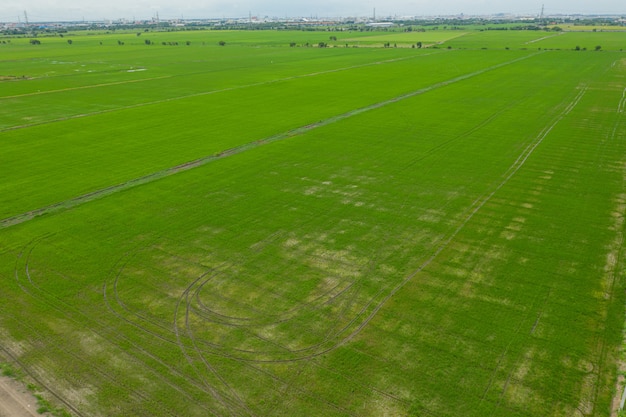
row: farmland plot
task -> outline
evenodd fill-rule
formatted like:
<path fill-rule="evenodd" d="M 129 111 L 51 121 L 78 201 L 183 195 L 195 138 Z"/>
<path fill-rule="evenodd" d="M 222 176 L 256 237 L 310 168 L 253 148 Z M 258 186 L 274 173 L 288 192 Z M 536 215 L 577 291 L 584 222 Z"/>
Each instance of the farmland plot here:
<path fill-rule="evenodd" d="M 47 152 L 2 185 L 20 198 L 4 214 L 5 218 L 254 141 L 256 145 L 107 194 L 94 201 L 87 198 L 38 217 L 20 217 L 0 228 L 2 354 L 25 370 L 76 415 L 473 415 L 477 416 L 610 415 L 624 312 L 623 251 L 624 181 L 626 177 L 624 100 L 626 63 L 623 54 L 520 51 L 453 51 L 424 56 L 409 51 L 393 52 L 398 61 L 316 75 L 228 92 L 224 104 L 190 97 L 184 106 L 157 104 L 152 111 L 180 113 L 208 107 L 219 121 L 253 104 L 263 115 L 231 137 L 205 145 L 191 119 L 181 125 L 162 125 L 163 137 L 189 136 L 187 146 L 166 144 L 157 150 L 153 138 L 119 130 L 108 145 L 76 147 L 72 159 L 90 158 L 95 168 L 83 167 L 62 183 L 45 173 L 62 164 L 70 137 L 51 139 L 37 126 L 20 129 L 9 162 L 20 156 L 29 159 L 26 132 L 37 132 Z M 81 120 L 84 132 L 108 126 L 107 114 L 95 113 Z M 127 127 L 144 122 L 122 103 L 118 114 Z M 54 128 L 72 130 L 76 120 L 60 120 Z M 98 166 L 119 165 L 121 169 L 101 176 Z M 347 68 L 350 54 L 326 67 Z M 223 133 L 236 129 L 236 122 L 224 122 Z M 324 87 L 338 94 L 313 94 Z M 132 165 L 119 150 L 134 154 Z M 277 112 L 261 108 L 266 100 Z"/>

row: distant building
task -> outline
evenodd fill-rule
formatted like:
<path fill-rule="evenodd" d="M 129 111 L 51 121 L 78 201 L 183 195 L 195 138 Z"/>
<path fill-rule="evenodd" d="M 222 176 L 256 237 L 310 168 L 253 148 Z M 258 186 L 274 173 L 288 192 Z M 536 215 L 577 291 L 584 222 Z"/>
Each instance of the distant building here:
<path fill-rule="evenodd" d="M 367 23 L 367 26 L 377 28 L 385 28 L 394 27 L 395 25 L 395 23 L 391 22 L 370 22 L 372 23 Z"/>

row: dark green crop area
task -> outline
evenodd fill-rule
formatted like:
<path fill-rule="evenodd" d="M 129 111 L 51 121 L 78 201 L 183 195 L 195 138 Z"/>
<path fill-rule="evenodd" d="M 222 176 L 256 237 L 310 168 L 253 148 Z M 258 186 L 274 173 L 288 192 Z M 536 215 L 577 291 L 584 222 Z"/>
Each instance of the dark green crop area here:
<path fill-rule="evenodd" d="M 0 361 L 18 368 L 54 402 L 76 416 L 610 416 L 624 389 L 620 382 L 626 292 L 624 246 L 626 203 L 626 68 L 626 33 L 514 32 L 340 33 L 334 41 L 324 32 L 197 32 L 72 35 L 42 39 L 39 46 L 17 37 L 0 46 Z"/>

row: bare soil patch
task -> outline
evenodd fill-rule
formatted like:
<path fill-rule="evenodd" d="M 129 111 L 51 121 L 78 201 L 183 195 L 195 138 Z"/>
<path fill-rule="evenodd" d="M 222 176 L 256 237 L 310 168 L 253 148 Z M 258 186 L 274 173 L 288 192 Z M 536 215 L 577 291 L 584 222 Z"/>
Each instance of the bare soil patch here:
<path fill-rule="evenodd" d="M 28 77 L 24 76 L 3 75 L 0 75 L 0 81 L 5 81 L 24 80 L 29 79 Z"/>
<path fill-rule="evenodd" d="M 18 381 L 7 377 L 0 377 L 0 417 L 31 417 L 35 416 L 40 417 L 43 416 L 36 411 L 38 407 L 36 398 Z"/>

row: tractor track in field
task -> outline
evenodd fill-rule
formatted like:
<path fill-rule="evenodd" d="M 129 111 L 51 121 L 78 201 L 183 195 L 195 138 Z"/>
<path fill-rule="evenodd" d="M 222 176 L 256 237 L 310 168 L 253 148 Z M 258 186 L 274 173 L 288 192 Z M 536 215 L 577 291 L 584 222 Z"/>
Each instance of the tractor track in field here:
<path fill-rule="evenodd" d="M 504 179 L 489 193 L 477 198 L 466 211 L 467 214 L 454 231 L 442 241 L 433 253 L 415 270 L 404 278 L 402 282 L 393 288 L 383 300 L 377 305 L 369 316 L 364 321 L 355 332 L 350 335 L 345 341 L 349 341 L 359 333 L 374 317 L 387 301 L 391 298 L 410 281 L 434 261 L 438 256 L 452 241 L 481 208 L 503 187 L 507 184 L 512 177 L 519 171 L 533 152 L 537 148 L 560 121 L 572 111 L 582 98 L 587 90 L 587 86 L 582 86 L 579 92 L 553 120 L 546 126 L 539 133 L 527 146 L 513 163 L 509 167 L 503 175 Z"/>
<path fill-rule="evenodd" d="M 504 106 L 494 113 L 485 118 L 483 121 L 464 132 L 458 135 L 440 143 L 421 154 L 405 165 L 398 168 L 398 172 L 406 170 L 421 161 L 440 151 L 447 149 L 459 141 L 467 138 L 489 124 L 506 111 L 510 109 L 522 100 L 514 100 L 505 106 Z"/>
<path fill-rule="evenodd" d="M 39 216 L 69 209 L 100 198 L 134 187 L 155 181 L 159 179 L 202 166 L 212 162 L 272 143 L 301 135 L 311 130 L 333 124 L 360 114 L 380 108 L 460 82 L 480 75 L 536 56 L 545 52 L 536 52 L 536 53 L 524 56 L 443 81 L 420 89 L 360 108 L 285 132 L 244 144 L 168 168 L 140 177 L 74 197 L 66 200 L 5 218 L 0 221 L 0 229 L 23 223 Z M 297 78 L 310 76 L 306 75 L 290 78 Z"/>
<path fill-rule="evenodd" d="M 214 398 L 221 403 L 235 415 L 240 414 L 235 406 L 230 404 L 233 401 L 206 380 L 197 369 L 195 362 L 190 356 L 184 342 L 183 342 L 178 324 L 178 312 L 183 297 L 188 296 L 189 286 L 179 299 L 174 312 L 174 330 L 179 348 L 183 353 L 189 364 L 193 368 L 209 390 Z M 201 355 L 200 355 L 204 368 L 217 378 L 220 383 L 225 387 L 227 392 L 234 398 L 235 405 L 248 415 L 254 415 L 247 405 L 219 372 Z M 184 332 L 190 339 L 194 350 L 198 351 L 194 338 L 190 335 L 189 331 Z M 187 328 L 188 326 L 188 310 L 185 316 L 185 322 Z M 201 275 L 196 281 L 201 279 L 206 275 Z M 210 269 L 206 274 L 211 273 Z"/>
<path fill-rule="evenodd" d="M 179 348 L 187 361 L 191 364 L 193 360 L 189 356 L 180 339 L 175 326 L 173 331 L 169 328 L 157 323 L 130 310 L 120 299 L 117 290 L 117 285 L 121 272 L 129 261 L 131 255 L 127 254 L 124 258 L 120 268 L 121 259 L 117 264 L 118 268 L 113 286 L 114 288 L 114 297 L 118 305 L 127 312 L 138 317 L 143 321 L 160 329 L 166 334 L 172 332 L 177 340 L 170 339 L 163 334 L 149 329 L 141 325 L 116 311 L 113 307 L 107 295 L 107 286 L 106 281 L 103 287 L 103 297 L 109 311 L 121 321 L 132 326 L 142 332 L 166 343 L 170 344 Z M 237 415 L 235 408 L 218 393 L 214 387 L 207 383 L 201 375 L 197 373 L 195 374 L 200 382 L 191 384 L 209 395 L 210 395 L 229 411 L 231 415 Z M 178 370 L 171 368 L 166 364 L 159 361 L 164 366 L 177 374 L 182 378 L 189 378 L 187 376 L 180 374 Z M 207 410 L 216 416 L 220 415 L 218 411 L 211 410 Z"/>
<path fill-rule="evenodd" d="M 185 343 L 182 338 L 181 330 L 175 320 L 174 324 L 174 328 L 173 332 L 178 341 L 171 340 L 159 333 L 155 332 L 116 312 L 112 307 L 106 295 L 106 286 L 105 284 L 104 294 L 109 310 L 121 320 L 133 326 L 142 332 L 146 333 L 167 343 L 177 345 L 188 362 L 195 371 L 196 376 L 200 381 L 206 393 L 210 395 L 223 406 L 228 409 L 230 414 L 234 416 L 242 415 L 242 411 L 247 415 L 255 415 L 241 399 L 238 395 L 234 395 L 237 400 L 233 400 L 232 397 L 221 392 L 219 388 L 210 383 L 200 372 Z M 283 380 L 268 372 L 252 365 L 248 362 L 237 358 L 219 351 L 221 347 L 204 341 L 202 343 L 214 350 L 211 354 L 232 360 L 256 371 L 271 377 L 277 381 L 284 383 Z M 199 357 L 205 368 L 225 385 L 232 395 L 234 391 L 217 371 L 207 360 L 203 355 L 205 354 L 200 352 Z M 116 299 L 119 305 L 130 314 L 140 316 L 128 308 L 116 294 Z M 148 323 L 161 328 L 163 331 L 173 331 L 149 320 L 148 318 L 141 316 L 140 318 Z M 206 349 L 202 349 L 196 344 L 197 340 L 187 337 L 193 345 L 193 350 L 202 352 Z M 325 402 L 324 400 L 314 395 L 303 390 L 309 397 L 317 398 L 317 400 Z M 117 272 L 116 281 L 120 280 L 118 279 L 123 267 Z M 130 260 L 126 258 L 122 264 L 124 265 Z M 331 402 L 327 405 L 333 405 Z M 342 409 L 343 413 L 347 411 Z M 128 258 L 132 255 L 127 255 Z"/>
<path fill-rule="evenodd" d="M 237 362 L 257 372 L 261 372 L 284 384 L 282 379 L 255 366 L 254 362 L 273 363 L 280 363 L 301 361 L 323 354 L 331 349 L 326 349 L 322 352 L 313 353 L 313 357 L 309 354 L 304 357 L 285 359 L 283 355 L 295 352 L 271 340 L 263 338 L 253 332 L 251 335 L 273 345 L 284 352 L 278 355 L 284 359 L 272 360 L 258 360 L 245 358 L 232 354 L 238 351 L 242 353 L 251 354 L 256 357 L 262 352 L 237 349 L 228 349 L 197 338 L 193 332 L 189 322 L 190 314 L 197 312 L 193 307 L 193 301 L 199 299 L 199 291 L 217 274 L 223 273 L 217 268 L 207 268 L 206 272 L 202 274 L 187 287 L 178 301 L 175 313 L 174 327 L 179 346 L 198 377 L 202 379 L 200 366 L 219 379 L 221 383 L 232 394 L 236 394 L 227 382 L 211 364 L 207 355 L 217 355 Z M 340 296 L 347 288 L 334 295 L 332 290 L 327 292 L 313 301 L 297 307 L 299 309 L 311 306 L 316 310 Z M 215 398 L 220 399 L 224 402 L 231 402 L 233 397 L 229 395 L 230 401 L 215 387 L 205 380 L 205 383 Z M 118 262 L 118 270 L 113 287 L 117 290 L 117 283 L 125 266 L 133 256 L 127 255 L 125 260 Z M 121 299 L 117 292 L 115 297 L 119 305 L 130 314 L 137 316 L 149 322 L 148 318 L 130 310 Z M 349 302 L 339 314 L 334 326 L 340 322 L 348 308 L 355 303 L 356 292 L 352 294 Z M 304 351 L 321 346 L 332 340 L 333 332 L 332 325 L 323 340 L 314 346 L 301 350 Z M 298 391 L 330 406 L 337 407 L 336 404 L 331 403 L 299 387 Z M 372 270 L 377 264 L 379 256 L 374 256 L 370 261 L 368 270 Z M 141 326 L 130 320 L 129 322 L 143 331 L 153 333 L 144 326 Z M 179 326 L 180 318 L 184 314 L 185 328 Z M 191 342 L 191 347 L 182 340 L 183 335 Z M 326 300 L 315 308 L 315 300 Z M 238 405 L 246 405 L 239 397 Z M 116 313 L 123 321 L 128 320 Z M 338 407 L 344 414 L 348 411 Z M 243 412 L 235 410 L 238 415 Z M 347 325 L 349 326 L 355 321 L 353 320 Z M 196 356 L 197 362 L 191 357 Z M 356 317 L 362 316 L 362 311 Z M 377 390 L 373 386 L 371 390 Z M 356 283 L 352 282 L 349 287 Z M 245 414 L 252 414 L 250 411 Z M 341 332 L 346 331 L 342 328 Z M 338 344 L 334 341 L 333 345 Z M 139 250 L 147 249 L 145 247 Z M 151 323 L 157 326 L 159 324 Z"/>
<path fill-rule="evenodd" d="M 347 302 L 328 326 L 325 336 L 319 342 L 300 349 L 292 349 L 262 337 L 256 331 L 261 326 L 270 326 L 286 322 L 293 319 L 292 315 L 298 311 L 305 309 L 309 312 L 319 311 L 324 307 L 334 302 L 343 294 L 350 289 L 361 284 L 367 275 L 367 270 L 361 278 L 348 282 L 345 288 L 334 294 L 332 290 L 320 295 L 311 301 L 299 304 L 295 307 L 279 315 L 271 315 L 272 320 L 253 321 L 246 323 L 232 323 L 243 318 L 220 314 L 220 316 L 230 322 L 217 321 L 212 318 L 208 320 L 221 326 L 241 328 L 248 332 L 251 336 L 262 340 L 279 348 L 283 353 L 278 355 L 279 359 L 260 359 L 260 355 L 276 356 L 276 352 L 268 351 L 254 351 L 238 349 L 232 349 L 226 355 L 232 359 L 237 359 L 246 361 L 267 363 L 276 362 L 292 362 L 306 360 L 329 351 L 336 344 L 335 339 L 353 325 L 371 303 L 373 298 L 365 306 L 362 310 L 357 313 L 353 319 L 345 323 L 344 317 L 347 310 L 354 305 L 359 294 L 358 290 L 352 291 Z M 200 296 L 199 292 L 210 279 L 204 281 L 198 285 L 201 277 L 191 284 L 185 291 L 185 322 L 191 339 L 196 340 L 188 326 L 190 312 L 194 312 L 200 317 L 206 320 L 206 315 L 201 312 L 192 304 L 192 300 L 197 300 Z M 233 355 L 232 352 L 254 355 L 251 359 Z M 375 255 L 370 262 L 369 271 L 375 267 L 377 258 Z M 294 356 L 290 358 L 285 357 L 284 354 Z M 345 326 L 339 327 L 343 321 Z M 323 352 L 315 352 L 321 348 Z M 197 350 L 198 354 L 202 354 L 201 350 Z M 307 353 L 313 349 L 314 353 Z M 219 314 L 212 311 L 211 314 Z M 220 346 L 211 345 L 215 348 Z M 192 287 L 197 287 L 192 291 Z M 338 284 L 335 288 L 342 284 Z"/>
<path fill-rule="evenodd" d="M 146 402 L 150 398 L 149 394 L 145 391 L 132 388 L 100 367 L 94 364 L 94 362 L 85 360 L 80 354 L 72 351 L 65 350 L 65 352 L 71 355 L 76 361 L 80 362 L 89 363 L 89 369 L 95 370 L 105 379 L 115 384 L 124 388 L 127 392 L 132 393 Z M 44 302 L 49 306 L 58 311 L 64 314 L 67 319 L 77 323 L 77 320 L 67 315 L 67 310 L 72 310 L 84 316 L 81 312 L 71 308 L 68 304 L 55 297 L 56 303 L 49 300 L 50 297 L 34 283 L 28 270 L 28 262 L 25 266 L 25 273 L 29 282 L 33 288 L 43 295 L 37 296 L 31 291 L 27 291 L 30 295 L 39 300 Z M 188 399 L 197 403 L 193 398 L 176 386 L 170 383 L 168 379 L 153 372 L 150 372 L 156 377 L 176 391 L 180 394 L 186 396 Z M 146 369 L 151 369 L 145 363 L 136 356 L 132 356 L 135 364 L 143 364 Z M 91 332 L 99 336 L 105 341 L 105 335 L 91 328 Z M 49 390 L 50 386 L 44 386 L 45 390 Z M 161 410 L 165 410 L 164 406 L 160 406 Z M 173 415 L 172 413 L 166 411 L 166 414 Z M 28 257 L 34 248 L 30 249 Z M 155 403 L 161 403 L 158 399 Z M 64 404 L 69 404 L 65 400 Z M 140 349 L 141 347 L 134 345 Z M 168 365 L 160 363 L 164 366 Z"/>
<path fill-rule="evenodd" d="M 23 372 L 24 372 L 37 384 L 38 388 L 41 388 L 52 395 L 56 400 L 78 417 L 88 417 L 79 410 L 74 405 L 53 389 L 43 381 L 20 360 L 18 356 L 9 349 L 1 345 L 0 348 L 11 361 L 18 365 Z"/>
<path fill-rule="evenodd" d="M 196 371 L 196 375 L 209 390 L 207 393 L 215 398 L 231 411 L 232 415 L 242 415 L 241 408 L 244 407 L 247 415 L 254 415 L 242 401 L 232 405 L 233 400 L 226 397 L 215 387 L 205 380 L 197 369 L 193 359 L 188 352 L 184 342 L 182 341 L 181 332 L 175 322 L 175 333 L 179 339 L 179 346 L 187 360 Z M 248 368 L 261 373 L 279 382 L 285 384 L 284 380 L 271 373 L 256 366 L 248 362 L 235 358 L 230 355 L 226 355 L 217 353 L 212 353 L 235 361 L 242 364 Z M 337 405 L 327 401 L 320 397 L 303 389 L 298 389 L 301 394 L 322 402 L 347 414 L 353 415 Z M 211 372 L 225 384 L 227 383 L 208 362 L 204 357 L 201 357 L 204 366 L 209 368 Z M 114 312 L 121 319 L 136 327 L 140 330 L 155 335 L 152 331 L 148 330 L 125 318 Z M 194 349 L 200 349 L 196 344 Z M 171 343 L 172 341 L 166 339 L 166 341 Z M 133 314 L 133 312 L 129 310 L 129 313 Z"/>
<path fill-rule="evenodd" d="M 564 32 L 560 32 L 560 33 L 552 35 L 546 36 L 536 39 L 535 39 L 525 42 L 525 44 L 532 44 L 538 42 L 555 37 L 560 36 L 564 34 Z"/>
<path fill-rule="evenodd" d="M 311 392 L 300 386 L 293 386 L 291 382 L 293 378 L 286 380 L 277 376 L 273 373 L 259 367 L 252 362 L 243 360 L 229 355 L 225 355 L 217 353 L 210 352 L 210 354 L 227 357 L 229 359 L 241 364 L 247 368 L 266 376 L 277 382 L 283 384 L 285 390 L 289 388 L 297 391 L 299 395 L 305 396 L 331 407 L 347 415 L 356 416 L 348 410 L 341 407 L 334 403 L 329 401 L 318 395 Z M 214 368 L 206 357 L 207 353 L 202 350 L 196 343 L 197 340 L 188 328 L 188 316 L 186 313 L 185 318 L 185 324 L 187 328 L 185 331 L 192 343 L 194 349 L 200 361 L 205 369 L 219 377 L 222 382 L 230 388 L 229 384 L 225 380 Z M 194 361 L 190 360 L 189 362 L 193 369 L 195 369 L 198 375 L 201 373 Z M 184 345 L 181 340 L 181 349 L 185 350 Z M 191 358 L 187 352 L 186 357 Z M 305 364 L 308 362 L 302 362 Z M 245 403 L 242 399 L 244 405 Z"/>
<path fill-rule="evenodd" d="M 111 335 L 102 333 L 99 329 L 106 329 L 108 325 L 96 321 L 58 298 L 49 295 L 35 284 L 29 271 L 30 257 L 37 243 L 33 241 L 23 249 L 16 262 L 15 279 L 23 291 L 61 313 L 70 321 L 77 322 L 67 312 L 72 311 L 92 322 L 96 322 L 98 326 L 90 326 L 90 331 L 98 336 L 103 340 L 109 340 Z M 138 354 L 127 352 L 134 363 L 147 370 L 151 375 L 170 387 L 170 388 L 215 416 L 221 415 L 206 408 L 206 404 L 200 403 L 182 388 L 171 381 L 171 379 L 154 371 L 151 366 L 147 364 L 146 360 L 154 361 L 160 366 L 168 370 L 172 375 L 184 380 L 189 384 L 204 392 L 204 387 L 188 379 L 188 375 L 181 374 L 179 370 L 171 367 L 160 358 L 149 352 L 132 340 L 120 334 L 114 330 L 110 330 L 114 338 L 120 338 L 131 344 L 133 348 L 149 359 L 141 359 Z M 95 370 L 106 379 L 128 390 L 144 400 L 148 400 L 149 396 L 146 392 L 137 390 L 127 386 L 89 361 L 89 368 Z M 18 262 L 26 254 L 23 268 L 28 283 L 23 283 L 19 276 Z M 38 384 L 46 390 L 51 392 L 55 397 L 59 397 L 58 393 L 48 385 L 37 379 Z M 82 416 L 69 401 L 61 399 L 64 404 L 78 415 Z M 75 353 L 69 352 L 78 362 L 85 362 L 84 358 Z M 19 362 L 20 366 L 30 374 L 32 373 L 25 364 Z M 32 290 L 25 287 L 25 285 L 30 285 Z M 46 238 L 42 237 L 37 242 Z"/>
<path fill-rule="evenodd" d="M 608 259 L 612 254 L 615 259 L 612 265 L 607 258 L 605 269 L 605 273 L 609 281 L 609 289 L 605 294 L 609 301 L 613 300 L 615 292 L 615 287 L 619 279 L 620 273 L 619 268 L 623 265 L 624 245 L 626 237 L 624 233 L 624 215 L 623 210 L 618 206 L 616 209 L 622 216 L 615 219 L 614 229 L 616 230 L 614 243 L 609 247 Z M 623 377 L 619 375 L 615 383 L 616 390 L 614 396 L 611 412 L 611 416 L 621 414 L 626 400 L 626 387 L 622 387 Z M 620 126 L 624 124 L 624 112 L 626 105 L 626 87 L 623 92 L 616 111 L 617 116 L 612 131 L 607 139 L 611 142 L 618 140 L 618 131 Z M 601 379 L 602 369 L 608 354 L 606 339 L 603 339 L 600 351 L 596 381 L 597 383 Z M 594 387 L 594 412 L 597 402 L 599 384 L 596 383 Z M 618 364 L 618 368 L 620 375 L 626 366 L 621 355 Z M 626 169 L 623 167 L 622 176 L 622 181 L 626 184 Z M 606 144 L 602 149 L 603 155 L 606 151 Z"/>
<path fill-rule="evenodd" d="M 352 305 L 359 292 L 353 292 L 351 300 L 342 312 L 340 317 L 330 329 L 325 338 L 321 342 L 303 349 L 291 350 L 299 353 L 314 350 L 310 353 L 296 358 L 258 359 L 249 360 L 233 356 L 220 349 L 216 352 L 206 352 L 199 344 L 205 345 L 207 341 L 197 340 L 189 327 L 189 313 L 194 311 L 190 300 L 199 299 L 199 293 L 207 281 L 202 283 L 200 287 L 193 288 L 204 276 L 200 277 L 189 286 L 181 296 L 177 308 L 174 334 L 178 341 L 171 340 L 124 317 L 113 309 L 107 296 L 107 286 L 105 282 L 103 290 L 105 300 L 110 311 L 126 322 L 169 343 L 177 344 L 194 369 L 196 361 L 190 357 L 177 324 L 178 310 L 181 305 L 185 306 L 185 323 L 186 331 L 196 353 L 206 369 L 210 371 L 224 384 L 231 395 L 226 395 L 216 391 L 214 387 L 208 384 L 209 393 L 234 415 L 239 415 L 243 410 L 249 415 L 254 415 L 241 398 L 205 358 L 205 354 L 219 355 L 244 364 L 277 380 L 285 381 L 253 364 L 254 363 L 280 363 L 301 361 L 318 357 L 350 341 L 367 325 L 389 299 L 409 281 L 432 262 L 449 244 L 465 225 L 522 166 L 530 155 L 562 118 L 570 112 L 584 93 L 584 89 L 576 100 L 571 103 L 552 125 L 542 131 L 538 137 L 530 144 L 504 174 L 505 178 L 490 194 L 479 198 L 467 209 L 469 213 L 457 228 L 441 242 L 433 254 L 422 263 L 419 268 L 412 273 L 385 295 L 389 287 L 384 288 L 372 296 L 347 324 L 340 328 L 331 328 L 338 325 L 348 306 Z M 337 116 L 251 144 L 225 151 L 217 156 L 214 155 L 184 164 L 115 186 L 93 192 L 65 202 L 43 208 L 38 211 L 26 213 L 26 217 L 14 217 L 0 221 L 0 228 L 20 223 L 41 214 L 75 206 L 97 198 L 182 171 L 200 166 L 219 158 L 236 154 L 263 144 L 288 138 L 302 133 L 307 130 L 327 125 L 367 111 L 382 107 L 486 72 L 537 55 L 533 54 L 445 81 L 420 90 Z M 117 304 L 134 315 L 121 301 L 117 293 L 117 282 L 124 267 L 117 271 L 114 287 Z M 356 283 L 352 283 L 333 297 L 338 297 Z M 326 401 L 303 389 L 304 393 L 326 403 Z M 36 287 L 28 274 L 28 260 L 26 266 L 26 274 L 30 283 Z M 207 384 L 203 377 L 198 373 L 205 387 Z M 23 291 L 29 292 L 21 283 Z M 142 393 L 136 392 L 137 396 L 142 397 Z M 335 408 L 336 404 L 327 403 Z M 138 315 L 143 320 L 150 320 Z M 28 256 L 33 252 L 31 247 Z M 60 307 L 54 306 L 61 311 Z"/>

